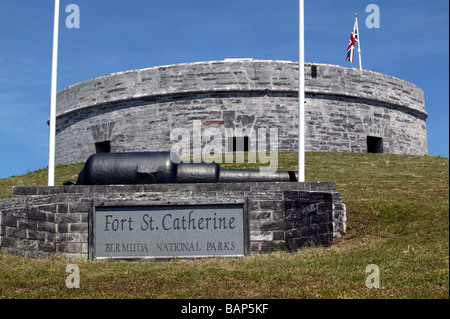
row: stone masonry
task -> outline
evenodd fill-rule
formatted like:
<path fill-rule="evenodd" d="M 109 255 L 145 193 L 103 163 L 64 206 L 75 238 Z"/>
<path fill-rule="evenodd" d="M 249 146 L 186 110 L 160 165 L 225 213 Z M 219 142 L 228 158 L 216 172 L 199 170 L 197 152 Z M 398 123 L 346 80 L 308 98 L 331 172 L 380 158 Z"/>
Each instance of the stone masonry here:
<path fill-rule="evenodd" d="M 290 152 L 297 150 L 298 76 L 298 63 L 286 61 L 271 61 L 245 59 L 178 64 L 116 73 L 85 81 L 71 86 L 58 93 L 57 116 L 56 160 L 58 164 L 84 162 L 91 154 L 101 151 L 119 152 L 142 151 L 169 151 L 179 137 L 170 135 L 178 129 L 187 129 L 192 155 L 213 138 L 206 134 L 209 128 L 222 131 L 221 151 L 230 151 L 231 140 L 227 130 L 232 130 L 235 137 L 248 136 L 250 145 L 255 145 L 256 137 L 250 134 L 264 128 L 268 142 L 271 128 L 277 130 L 277 151 Z M 387 75 L 365 70 L 343 68 L 332 65 L 307 63 L 305 67 L 306 91 L 306 151 L 343 152 L 370 152 L 370 141 L 378 141 L 381 146 L 374 151 L 396 154 L 422 155 L 427 154 L 426 114 L 423 90 L 413 84 Z M 204 137 L 193 134 L 195 122 L 200 124 Z M 274 151 L 267 142 L 266 150 Z"/>
<path fill-rule="evenodd" d="M 34 187 L 14 187 L 13 198 L 0 201 L 0 251 L 27 257 L 40 258 L 48 258 L 52 256 L 62 256 L 68 258 L 88 259 L 89 231 L 89 210 L 94 201 L 114 202 L 137 201 L 161 203 L 203 201 L 210 203 L 224 201 L 237 201 L 248 200 L 249 205 L 250 249 L 252 253 L 272 251 L 278 249 L 291 251 L 310 246 L 328 246 L 346 230 L 346 213 L 341 194 L 337 192 L 333 182 L 316 182 L 298 183 L 294 182 L 267 183 L 209 184 L 178 184 L 79 186 Z"/>

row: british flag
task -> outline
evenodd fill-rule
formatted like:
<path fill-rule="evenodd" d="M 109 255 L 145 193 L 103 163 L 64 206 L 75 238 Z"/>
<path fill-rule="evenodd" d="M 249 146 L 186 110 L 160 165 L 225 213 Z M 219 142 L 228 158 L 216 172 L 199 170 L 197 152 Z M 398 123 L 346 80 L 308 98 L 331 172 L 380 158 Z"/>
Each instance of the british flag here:
<path fill-rule="evenodd" d="M 359 36 L 357 20 L 356 20 L 354 25 L 353 30 L 350 36 L 349 44 L 347 50 L 347 55 L 346 60 L 350 61 L 352 64 L 354 55 L 355 44 L 359 42 Z"/>

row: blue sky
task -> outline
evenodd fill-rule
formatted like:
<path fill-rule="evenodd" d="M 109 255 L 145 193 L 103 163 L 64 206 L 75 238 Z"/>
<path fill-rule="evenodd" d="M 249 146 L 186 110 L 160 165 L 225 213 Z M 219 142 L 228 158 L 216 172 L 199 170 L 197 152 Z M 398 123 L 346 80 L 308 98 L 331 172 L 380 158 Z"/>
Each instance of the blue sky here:
<path fill-rule="evenodd" d="M 61 0 L 58 84 L 58 90 L 79 82 L 114 72 L 178 63 L 239 58 L 269 59 L 298 61 L 298 0 Z M 425 91 L 426 109 L 429 115 L 427 122 L 429 154 L 449 157 L 449 0 L 424 0 L 305 0 L 305 27 L 306 61 L 339 65 L 345 67 L 358 67 L 357 58 L 352 65 L 345 60 L 347 43 L 354 21 L 354 13 L 358 13 L 361 42 L 363 68 L 397 77 L 416 84 Z M 48 166 L 48 126 L 50 91 L 54 0 L 0 0 L 0 178 L 21 174 Z M 65 8 L 70 4 L 77 4 L 80 9 L 80 29 L 70 29 L 65 26 L 66 16 Z M 380 28 L 366 28 L 365 21 L 367 16 L 366 7 L 372 3 L 380 8 Z"/>

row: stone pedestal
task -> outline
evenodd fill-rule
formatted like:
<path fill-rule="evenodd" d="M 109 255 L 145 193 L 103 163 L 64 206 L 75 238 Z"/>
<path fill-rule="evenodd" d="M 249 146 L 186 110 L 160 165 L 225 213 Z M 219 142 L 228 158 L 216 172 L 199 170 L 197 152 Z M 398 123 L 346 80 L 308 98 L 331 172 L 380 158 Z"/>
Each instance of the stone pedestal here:
<path fill-rule="evenodd" d="M 341 193 L 337 192 L 335 182 L 261 182 L 263 183 L 172 184 L 142 185 L 74 186 L 38 187 L 14 187 L 13 198 L 0 201 L 0 251 L 28 257 L 45 258 L 56 256 L 87 259 L 89 250 L 89 211 L 94 203 L 105 202 L 150 202 L 154 205 L 159 203 L 163 205 L 190 203 L 248 202 L 248 230 L 251 253 L 266 252 L 277 250 L 295 251 L 304 247 L 329 245 L 346 230 L 346 212 Z"/>

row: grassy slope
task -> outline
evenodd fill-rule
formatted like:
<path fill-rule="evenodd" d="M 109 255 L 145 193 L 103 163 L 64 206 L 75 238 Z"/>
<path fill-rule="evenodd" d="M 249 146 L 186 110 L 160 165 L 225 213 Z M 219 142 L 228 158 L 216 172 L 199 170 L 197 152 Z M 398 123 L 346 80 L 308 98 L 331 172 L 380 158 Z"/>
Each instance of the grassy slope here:
<path fill-rule="evenodd" d="M 305 249 L 297 253 L 276 252 L 268 254 L 252 255 L 243 259 L 176 260 L 165 263 L 134 263 L 119 261 L 96 263 L 84 261 L 69 261 L 57 258 L 50 260 L 34 260 L 0 254 L 0 298 L 240 298 L 449 298 L 449 160 L 430 157 L 399 156 L 382 154 L 306 153 L 306 179 L 312 181 L 335 181 L 347 207 L 348 231 L 344 237 L 332 246 L 324 248 Z M 46 169 L 21 176 L 0 180 L 0 198 L 9 198 L 12 185 L 46 185 Z M 66 266 L 70 263 L 79 264 L 81 275 L 81 289 L 66 289 Z M 377 289 L 366 289 L 366 267 L 369 263 L 380 266 L 381 287 Z M 81 169 L 81 164 L 57 168 L 56 183 L 75 178 Z M 279 154 L 279 169 L 296 169 L 297 154 Z M 261 165 L 238 165 L 255 169 Z M 222 164 L 221 167 L 236 167 L 229 164 Z"/>

